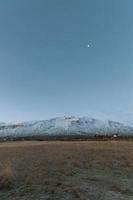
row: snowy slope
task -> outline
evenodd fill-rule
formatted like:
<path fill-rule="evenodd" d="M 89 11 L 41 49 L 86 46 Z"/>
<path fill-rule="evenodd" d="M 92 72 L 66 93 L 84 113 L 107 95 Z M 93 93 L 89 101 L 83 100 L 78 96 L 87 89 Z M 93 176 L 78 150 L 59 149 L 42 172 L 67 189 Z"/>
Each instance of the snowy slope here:
<path fill-rule="evenodd" d="M 7 137 L 18 137 L 29 136 L 44 135 L 48 135 L 52 136 L 52 135 L 56 136 L 61 135 L 74 135 L 72 134 L 81 135 L 96 135 L 94 134 L 101 135 L 106 135 L 104 134 L 110 135 L 118 133 L 118 134 L 123 135 L 132 135 L 133 137 L 133 127 L 128 126 L 121 123 L 115 122 L 108 120 L 104 121 L 86 117 L 75 117 L 72 116 L 68 117 L 59 117 L 48 120 L 34 121 L 18 123 L 0 123 L 0 138 Z"/>

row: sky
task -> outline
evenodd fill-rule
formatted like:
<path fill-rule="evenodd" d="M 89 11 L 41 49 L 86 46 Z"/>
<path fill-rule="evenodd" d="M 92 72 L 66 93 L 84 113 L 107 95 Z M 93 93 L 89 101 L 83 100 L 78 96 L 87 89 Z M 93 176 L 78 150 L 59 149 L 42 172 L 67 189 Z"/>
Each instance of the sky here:
<path fill-rule="evenodd" d="M 124 120 L 126 121 L 133 120 L 133 19 L 133 0 L 49 0 L 1 0 L 0 3 L 0 121 L 20 121 L 40 119 L 48 119 L 52 117 L 68 115 L 84 116 L 95 117 L 101 119 L 113 119 L 119 121 Z"/>

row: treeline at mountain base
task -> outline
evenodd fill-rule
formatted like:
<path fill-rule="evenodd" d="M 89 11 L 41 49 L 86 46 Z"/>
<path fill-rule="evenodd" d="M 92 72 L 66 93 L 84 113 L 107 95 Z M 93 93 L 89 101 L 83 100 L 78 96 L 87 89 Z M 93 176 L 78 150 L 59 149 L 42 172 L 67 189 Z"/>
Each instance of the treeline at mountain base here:
<path fill-rule="evenodd" d="M 59 136 L 55 135 L 50 136 L 48 135 L 39 136 L 41 135 L 37 136 L 31 136 L 17 137 L 13 137 L 7 136 L 9 137 L 0 138 L 0 142 L 9 141 L 53 141 L 51 140 L 55 141 L 57 140 L 58 141 L 77 141 L 75 140 L 82 141 L 94 141 L 92 140 L 101 141 L 118 140 L 126 140 L 133 141 L 133 136 L 123 136 L 115 134 L 113 135 L 95 135 L 91 136 L 81 135 L 72 134 L 74 135 L 66 135 L 68 136 L 57 135 Z"/>

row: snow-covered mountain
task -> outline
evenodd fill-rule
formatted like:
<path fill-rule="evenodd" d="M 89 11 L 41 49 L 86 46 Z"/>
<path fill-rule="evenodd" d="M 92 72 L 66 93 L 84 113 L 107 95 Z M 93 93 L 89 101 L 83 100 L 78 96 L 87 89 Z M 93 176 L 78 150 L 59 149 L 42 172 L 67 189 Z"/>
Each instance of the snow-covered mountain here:
<path fill-rule="evenodd" d="M 108 120 L 104 121 L 95 119 L 94 118 L 84 117 L 75 117 L 71 116 L 69 117 L 59 117 L 48 120 L 34 121 L 18 123 L 0 123 L 0 138 L 9 137 L 17 137 L 32 136 L 36 136 L 45 135 L 52 136 L 65 135 L 63 136 L 80 135 L 90 136 L 97 135 L 113 135 L 111 134 L 128 135 L 133 136 L 133 127 L 125 125 L 125 124 Z"/>

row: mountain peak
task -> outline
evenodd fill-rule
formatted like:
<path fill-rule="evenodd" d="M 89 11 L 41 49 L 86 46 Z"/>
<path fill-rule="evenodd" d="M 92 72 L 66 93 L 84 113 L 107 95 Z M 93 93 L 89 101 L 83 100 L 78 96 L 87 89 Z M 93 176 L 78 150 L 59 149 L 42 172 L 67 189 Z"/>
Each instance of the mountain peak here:
<path fill-rule="evenodd" d="M 108 120 L 103 121 L 88 117 L 79 117 L 65 115 L 65 116 L 61 117 L 53 118 L 49 120 L 31 121 L 27 122 L 15 123 L 4 124 L 6 123 L 0 123 L 0 137 L 21 137 L 25 136 L 50 135 L 57 135 L 55 136 L 62 135 L 69 135 L 73 134 L 89 136 L 96 135 L 94 134 L 101 135 L 108 135 L 117 134 L 115 133 L 122 135 L 132 135 L 133 137 L 133 127 L 128 126 L 121 123 Z"/>

